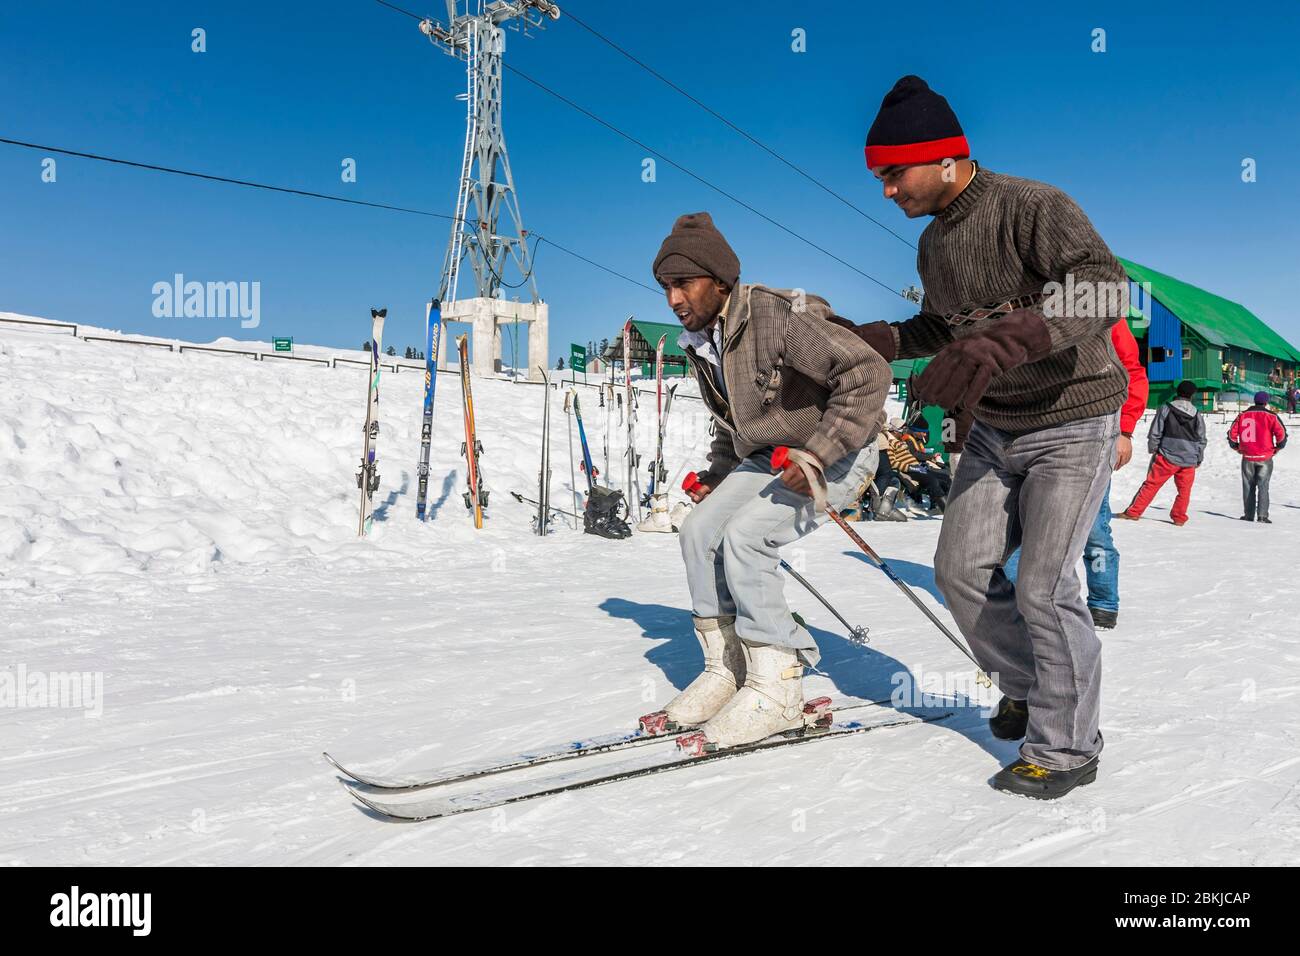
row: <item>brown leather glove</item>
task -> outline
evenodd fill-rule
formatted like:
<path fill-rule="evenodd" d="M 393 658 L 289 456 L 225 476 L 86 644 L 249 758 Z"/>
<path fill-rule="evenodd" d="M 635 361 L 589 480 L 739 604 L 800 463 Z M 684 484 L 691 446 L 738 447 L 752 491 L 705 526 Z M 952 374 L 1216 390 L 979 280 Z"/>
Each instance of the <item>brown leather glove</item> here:
<path fill-rule="evenodd" d="M 943 347 L 917 379 L 917 393 L 925 403 L 938 405 L 944 409 L 975 408 L 992 379 L 1017 366 L 1039 360 L 1051 352 L 1050 333 L 1041 315 L 1029 309 L 1020 309 L 992 322 L 987 329 L 957 340 Z"/>

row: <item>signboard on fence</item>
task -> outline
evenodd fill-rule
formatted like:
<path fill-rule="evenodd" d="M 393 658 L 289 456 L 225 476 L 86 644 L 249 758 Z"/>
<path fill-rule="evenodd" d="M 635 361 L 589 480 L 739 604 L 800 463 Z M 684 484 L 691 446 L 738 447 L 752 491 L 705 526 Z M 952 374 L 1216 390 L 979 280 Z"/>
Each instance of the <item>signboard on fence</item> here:
<path fill-rule="evenodd" d="M 288 337 L 282 338 L 278 337 L 272 339 L 274 352 L 285 352 L 292 353 L 292 347 L 293 341 L 292 337 Z"/>
<path fill-rule="evenodd" d="M 586 371 L 586 352 L 585 347 L 577 344 L 571 344 L 570 367 L 571 371 Z"/>

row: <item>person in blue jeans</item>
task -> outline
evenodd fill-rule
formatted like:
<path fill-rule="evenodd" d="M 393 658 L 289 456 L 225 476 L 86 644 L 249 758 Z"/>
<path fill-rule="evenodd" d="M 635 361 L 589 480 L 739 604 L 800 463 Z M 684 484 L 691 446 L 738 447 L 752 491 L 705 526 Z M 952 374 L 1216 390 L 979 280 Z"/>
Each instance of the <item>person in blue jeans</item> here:
<path fill-rule="evenodd" d="M 1098 514 L 1089 533 L 1084 551 L 1084 557 L 1088 595 L 1087 604 L 1095 626 L 1101 630 L 1116 627 L 1119 607 L 1119 554 L 1111 534 L 1110 522 L 1113 515 L 1109 503 L 1110 488 L 1109 483 Z M 1018 548 L 1004 566 L 1004 574 L 1015 584 L 1020 553 Z"/>
<path fill-rule="evenodd" d="M 1117 624 L 1119 604 L 1119 555 L 1112 536 L 1110 524 L 1113 515 L 1109 502 L 1110 488 L 1108 484 L 1100 509 L 1087 538 L 1084 554 L 1088 595 L 1087 603 L 1095 628 L 1113 629 Z M 1137 343 L 1126 322 L 1120 322 L 1111 327 L 1111 341 L 1117 355 L 1130 377 L 1127 399 L 1120 412 L 1120 436 L 1117 441 L 1115 471 L 1127 465 L 1132 457 L 1132 434 L 1146 408 L 1149 395 L 1149 380 L 1140 359 Z M 1020 555 L 1017 549 L 1004 566 L 1004 573 L 1014 584 Z"/>

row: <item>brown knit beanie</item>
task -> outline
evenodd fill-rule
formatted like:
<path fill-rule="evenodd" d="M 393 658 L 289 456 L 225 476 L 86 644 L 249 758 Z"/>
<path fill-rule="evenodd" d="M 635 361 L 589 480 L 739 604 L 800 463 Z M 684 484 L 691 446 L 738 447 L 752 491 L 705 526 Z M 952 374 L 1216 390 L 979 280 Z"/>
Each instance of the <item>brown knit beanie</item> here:
<path fill-rule="evenodd" d="M 671 232 L 662 244 L 653 264 L 655 280 L 711 276 L 730 288 L 736 287 L 740 273 L 740 263 L 736 254 L 715 226 L 709 212 L 681 215 L 676 221 Z"/>

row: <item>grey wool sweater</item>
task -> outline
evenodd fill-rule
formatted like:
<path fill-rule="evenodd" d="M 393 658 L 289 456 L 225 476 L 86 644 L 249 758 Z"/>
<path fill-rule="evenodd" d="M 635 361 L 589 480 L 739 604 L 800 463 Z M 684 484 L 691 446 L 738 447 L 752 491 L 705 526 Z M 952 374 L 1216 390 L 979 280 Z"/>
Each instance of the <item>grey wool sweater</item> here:
<path fill-rule="evenodd" d="M 1128 376 L 1111 343 L 1109 328 L 1127 314 L 1127 274 L 1075 202 L 1056 187 L 979 168 L 972 182 L 950 205 L 936 215 L 919 239 L 918 268 L 925 290 L 921 314 L 892 326 L 899 359 L 932 356 L 951 342 L 986 328 L 1008 310 L 998 306 L 1027 307 L 1043 317 L 1051 338 L 1052 351 L 1042 359 L 1013 368 L 994 378 L 973 412 L 976 419 L 1005 432 L 1023 432 L 1115 412 L 1126 400 Z M 1061 283 L 1060 292 L 1048 284 Z"/>

